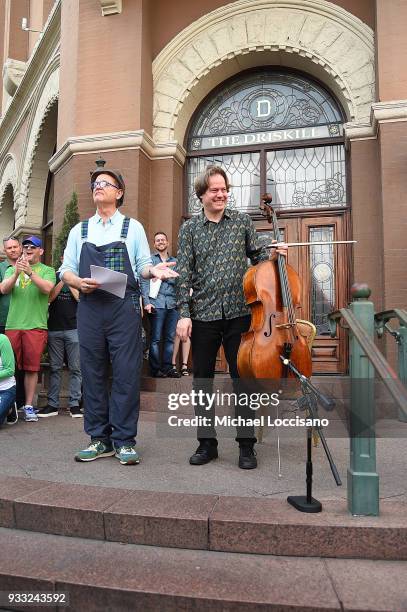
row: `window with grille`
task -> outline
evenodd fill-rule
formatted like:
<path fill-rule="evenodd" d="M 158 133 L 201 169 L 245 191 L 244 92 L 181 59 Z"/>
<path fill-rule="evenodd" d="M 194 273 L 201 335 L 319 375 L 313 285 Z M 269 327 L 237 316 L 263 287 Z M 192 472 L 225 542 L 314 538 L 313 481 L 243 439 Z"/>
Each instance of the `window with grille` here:
<path fill-rule="evenodd" d="M 287 210 L 346 207 L 345 153 L 343 142 L 343 129 L 344 115 L 338 104 L 322 85 L 297 72 L 262 68 L 238 76 L 224 84 L 206 98 L 192 120 L 187 137 L 186 190 L 187 214 L 195 214 L 201 210 L 201 204 L 194 194 L 194 180 L 207 166 L 213 164 L 222 166 L 229 176 L 232 186 L 229 198 L 229 206 L 253 215 L 258 214 L 260 194 L 266 191 L 271 192 L 275 206 Z"/>

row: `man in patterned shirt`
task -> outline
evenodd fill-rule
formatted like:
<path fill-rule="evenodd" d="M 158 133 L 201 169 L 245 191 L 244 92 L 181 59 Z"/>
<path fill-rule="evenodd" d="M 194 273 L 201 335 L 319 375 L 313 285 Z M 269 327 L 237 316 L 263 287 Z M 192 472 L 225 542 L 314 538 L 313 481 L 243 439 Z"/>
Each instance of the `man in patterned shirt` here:
<path fill-rule="evenodd" d="M 177 333 L 183 342 L 191 336 L 193 362 L 194 388 L 211 392 L 211 381 L 214 376 L 217 353 L 222 343 L 232 379 L 238 379 L 237 356 L 242 333 L 250 328 L 250 314 L 245 302 L 242 282 L 249 258 L 254 265 L 268 258 L 266 249 L 259 245 L 253 224 L 249 216 L 227 207 L 228 193 L 231 185 L 222 167 L 210 166 L 195 182 L 195 191 L 203 206 L 202 212 L 184 223 L 180 229 L 178 248 L 178 271 L 179 275 L 177 301 L 180 317 L 177 327 Z M 216 433 L 214 426 L 214 408 L 207 410 L 207 406 L 197 406 L 196 416 L 205 416 L 212 424 L 208 427 L 198 427 L 197 436 L 200 445 L 190 459 L 191 465 L 202 465 L 218 457 Z M 237 427 L 236 441 L 240 442 L 239 467 L 243 469 L 252 469 L 258 467 L 253 445 L 256 441 L 253 426 Z M 243 418 L 254 418 L 250 408 L 239 412 Z"/>

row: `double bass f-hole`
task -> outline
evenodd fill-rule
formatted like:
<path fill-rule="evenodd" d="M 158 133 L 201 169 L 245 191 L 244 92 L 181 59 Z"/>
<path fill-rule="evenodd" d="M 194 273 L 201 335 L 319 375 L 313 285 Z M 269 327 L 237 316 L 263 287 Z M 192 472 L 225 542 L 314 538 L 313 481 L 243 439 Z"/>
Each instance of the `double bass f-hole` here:
<path fill-rule="evenodd" d="M 268 338 L 269 337 L 271 336 L 272 332 L 272 318 L 276 315 L 271 314 L 269 315 L 268 326 L 268 330 L 264 332 L 264 336 Z"/>

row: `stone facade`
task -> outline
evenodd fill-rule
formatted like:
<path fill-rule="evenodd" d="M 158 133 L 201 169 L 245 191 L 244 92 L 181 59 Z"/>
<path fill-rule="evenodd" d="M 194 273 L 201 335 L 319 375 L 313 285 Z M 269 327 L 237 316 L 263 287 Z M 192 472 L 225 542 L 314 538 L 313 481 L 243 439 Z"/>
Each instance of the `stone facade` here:
<path fill-rule="evenodd" d="M 250 68 L 270 65 L 299 70 L 323 83 L 341 105 L 346 116 L 345 133 L 351 210 L 349 236 L 359 241 L 350 265 L 349 279 L 367 282 L 371 286 L 377 310 L 407 306 L 407 286 L 404 273 L 407 250 L 407 232 L 403 229 L 407 152 L 407 88 L 406 41 L 403 26 L 407 18 L 407 4 L 396 0 L 178 0 L 173 2 L 140 0 L 5 0 L 0 7 L 0 35 L 2 39 L 3 88 L 1 93 L 0 154 L 0 229 L 3 234 L 41 233 L 44 223 L 44 203 L 49 196 L 50 172 L 53 177 L 53 226 L 55 235 L 63 219 L 64 207 L 74 189 L 78 194 L 81 216 L 92 213 L 88 174 L 100 153 L 110 165 L 121 168 L 126 178 L 126 202 L 123 211 L 137 217 L 145 225 L 149 238 L 159 229 L 167 232 L 174 246 L 180 223 L 185 215 L 185 140 L 189 123 L 205 97 L 228 78 Z M 21 29 L 21 18 L 27 17 L 30 33 Z"/>

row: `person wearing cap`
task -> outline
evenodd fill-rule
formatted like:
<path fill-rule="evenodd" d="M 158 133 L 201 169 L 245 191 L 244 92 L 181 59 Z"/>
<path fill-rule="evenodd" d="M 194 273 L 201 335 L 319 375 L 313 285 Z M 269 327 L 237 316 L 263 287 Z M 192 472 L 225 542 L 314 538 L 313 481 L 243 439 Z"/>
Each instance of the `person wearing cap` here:
<path fill-rule="evenodd" d="M 140 380 L 142 357 L 140 298 L 139 278 L 157 278 L 161 280 L 178 276 L 171 268 L 174 262 L 163 262 L 157 265 L 152 265 L 148 243 L 143 226 L 137 221 L 121 214 L 118 208 L 123 204 L 125 189 L 124 179 L 118 171 L 100 167 L 91 174 L 91 189 L 97 214 L 78 224 L 70 231 L 62 265 L 59 271 L 61 279 L 69 285 L 79 290 L 81 294 L 77 312 L 81 367 L 83 380 L 84 426 L 91 439 L 88 447 L 76 453 L 75 460 L 84 462 L 115 455 L 123 465 L 139 463 L 140 457 L 135 447 L 140 400 Z M 101 289 L 99 283 L 91 277 L 91 265 L 101 266 L 127 275 L 125 297 L 121 298 Z M 112 368 L 112 383 L 110 395 L 108 387 L 109 379 L 108 372 L 110 361 Z"/>
<path fill-rule="evenodd" d="M 24 372 L 25 401 L 24 412 L 25 421 L 37 421 L 38 417 L 33 407 L 33 401 L 38 379 L 41 357 L 47 341 L 48 296 L 56 282 L 56 276 L 53 268 L 45 265 L 40 261 L 43 252 L 41 240 L 35 236 L 30 236 L 22 241 L 23 253 L 14 266 L 7 269 L 0 287 L 1 294 L 7 294 L 11 293 L 11 297 L 5 332 L 10 341 L 15 354 L 17 367 Z"/>

